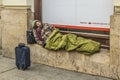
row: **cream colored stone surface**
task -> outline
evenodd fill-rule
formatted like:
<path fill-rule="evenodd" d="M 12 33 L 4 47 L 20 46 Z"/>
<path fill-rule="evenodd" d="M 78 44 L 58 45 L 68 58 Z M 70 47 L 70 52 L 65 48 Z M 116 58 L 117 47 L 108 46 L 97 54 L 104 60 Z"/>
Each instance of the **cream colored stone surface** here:
<path fill-rule="evenodd" d="M 110 37 L 111 41 L 111 45 L 112 47 L 110 48 L 120 48 L 120 36 L 119 35 L 111 34 L 111 39 Z"/>
<path fill-rule="evenodd" d="M 21 9 L 17 10 L 19 9 L 15 9 L 9 8 L 11 9 L 3 9 L 1 14 L 2 16 L 2 20 L 4 23 L 4 25 L 2 33 L 2 43 L 3 55 L 9 57 L 13 57 L 14 59 L 15 55 L 14 56 L 15 47 L 19 44 L 17 43 L 24 42 L 22 43 L 27 43 L 26 40 L 26 31 L 29 23 L 28 22 L 28 17 L 27 13 L 28 15 L 28 10 L 26 9 Z"/>
<path fill-rule="evenodd" d="M 3 0 L 3 4 L 6 5 L 27 5 L 27 1 L 25 0 L 11 0 L 13 1 L 7 0 Z"/>
<path fill-rule="evenodd" d="M 116 6 L 118 7 L 115 7 L 115 11 L 114 15 L 111 16 L 111 22 L 110 37 L 110 71 L 114 73 L 115 74 L 114 77 L 115 77 L 119 80 L 120 80 L 120 7 Z M 112 77 L 114 76 L 112 75 L 111 75 Z"/>
<path fill-rule="evenodd" d="M 100 50 L 102 51 L 97 54 L 95 54 L 90 57 L 90 61 L 96 62 L 96 63 L 109 64 L 110 58 L 110 53 L 109 55 L 110 51 L 107 49 L 102 49 Z"/>
<path fill-rule="evenodd" d="M 112 55 L 111 59 L 111 63 L 114 65 L 120 66 L 120 48 L 118 48 L 110 47 L 112 48 L 111 51 L 111 57 Z"/>
<path fill-rule="evenodd" d="M 120 13 L 120 6 L 115 6 L 114 10 L 115 12 L 116 14 L 116 12 L 119 13 Z"/>
<path fill-rule="evenodd" d="M 114 2 L 114 6 L 120 6 L 120 0 L 113 0 Z"/>
<path fill-rule="evenodd" d="M 111 59 L 111 64 L 115 65 L 120 66 L 120 53 L 119 55 L 120 51 L 120 14 L 118 14 L 117 12 L 112 16 L 111 17 L 111 28 L 110 33 L 111 31 L 110 36 L 110 59 L 111 57 L 110 61 Z"/>
<path fill-rule="evenodd" d="M 88 56 L 75 52 L 68 52 L 70 53 L 63 51 L 50 51 L 43 48 L 39 45 L 35 44 L 33 45 L 29 45 L 31 52 L 31 60 L 35 63 L 40 63 L 52 66 L 66 69 L 80 72 L 87 73 L 95 75 L 99 75 L 101 76 L 108 77 L 117 78 L 115 73 L 113 73 L 114 69 L 116 69 L 116 66 L 115 68 L 111 67 L 109 61 L 110 57 L 109 52 L 108 50 L 103 50 L 99 53 L 94 54 L 96 55 Z"/>
<path fill-rule="evenodd" d="M 119 36 L 120 36 L 119 31 L 120 33 L 120 20 L 119 22 L 120 18 L 120 14 L 115 13 L 112 17 L 111 15 L 111 21 L 110 32 L 111 36 L 109 37 Z M 113 36 L 113 35 L 114 35 L 115 36 Z"/>
<path fill-rule="evenodd" d="M 86 73 L 96 75 L 107 77 L 114 78 L 119 80 L 120 74 L 118 71 L 119 66 L 116 64 L 112 64 L 111 66 L 110 61 L 110 57 L 109 50 L 106 50 L 102 49 L 101 52 L 95 54 L 91 56 L 86 56 L 82 54 L 75 52 L 68 52 L 70 53 L 63 51 L 50 51 L 43 48 L 39 45 L 35 44 L 33 45 L 29 45 L 31 52 L 31 60 L 35 63 L 41 63 L 43 64 L 52 66 L 65 69 L 69 70 L 73 70 L 74 71 Z M 117 60 L 120 56 L 116 55 L 116 57 L 114 57 L 115 55 L 113 54 L 113 58 L 117 58 L 113 60 L 119 61 Z M 112 53 L 115 52 L 114 50 Z"/>

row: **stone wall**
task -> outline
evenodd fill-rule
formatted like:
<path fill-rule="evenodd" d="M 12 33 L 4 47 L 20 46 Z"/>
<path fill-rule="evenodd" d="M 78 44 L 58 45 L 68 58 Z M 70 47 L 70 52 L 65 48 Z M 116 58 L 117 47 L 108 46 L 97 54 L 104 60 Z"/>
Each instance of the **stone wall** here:
<path fill-rule="evenodd" d="M 120 6 L 120 0 L 113 0 L 114 2 L 114 6 Z"/>
<path fill-rule="evenodd" d="M 5 6 L 2 11 L 1 13 L 3 24 L 4 22 L 4 26 L 2 30 L 2 44 L 3 56 L 11 57 L 15 57 L 14 54 L 15 56 L 14 51 L 16 50 L 14 50 L 15 48 L 18 44 L 19 43 L 21 42 L 26 43 L 26 32 L 29 22 L 29 20 L 32 20 L 30 19 L 28 19 L 32 16 L 28 17 L 28 13 L 30 13 L 30 8 L 29 8 L 26 6 Z"/>
<path fill-rule="evenodd" d="M 120 7 L 116 6 L 118 7 L 115 7 L 115 11 L 114 15 L 111 16 L 111 24 L 110 37 L 110 49 L 111 53 L 110 51 L 111 55 L 110 53 L 111 59 L 111 64 L 113 65 L 120 66 Z"/>
<path fill-rule="evenodd" d="M 110 65 L 112 65 L 113 67 L 113 64 L 116 68 L 116 71 L 117 79 L 120 80 L 120 7 L 119 6 L 115 6 L 115 12 L 111 17 L 111 22 L 110 26 L 111 24 L 110 31 Z"/>
<path fill-rule="evenodd" d="M 109 53 L 110 55 L 109 50 L 106 50 L 104 49 L 100 51 L 102 52 L 98 53 L 97 53 L 91 56 L 87 56 L 79 53 L 77 52 L 73 52 L 57 51 L 50 51 L 43 48 L 39 45 L 35 44 L 33 45 L 29 45 L 31 52 L 31 58 L 32 62 L 36 63 L 40 63 L 52 66 L 66 69 L 80 72 L 88 73 L 90 74 L 103 76 L 108 77 L 114 77 L 115 79 L 115 75 L 112 70 L 110 72 L 111 67 L 109 63 L 109 57 L 110 59 L 109 55 Z"/>

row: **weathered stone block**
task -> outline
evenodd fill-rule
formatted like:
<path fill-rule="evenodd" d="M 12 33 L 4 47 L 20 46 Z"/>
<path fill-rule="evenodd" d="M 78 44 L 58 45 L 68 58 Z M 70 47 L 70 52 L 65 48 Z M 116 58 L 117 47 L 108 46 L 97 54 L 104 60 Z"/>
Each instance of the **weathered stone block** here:
<path fill-rule="evenodd" d="M 116 13 L 120 13 L 120 6 L 115 6 L 114 10 L 115 12 Z"/>
<path fill-rule="evenodd" d="M 110 33 L 110 72 L 111 74 L 110 75 L 111 77 L 119 80 L 120 78 L 120 76 L 119 69 L 118 69 L 120 65 L 120 7 L 116 6 L 118 7 L 115 7 L 115 11 L 114 15 L 111 16 L 111 20 L 110 24 L 111 22 Z M 117 0 L 115 1 L 119 2 Z"/>
<path fill-rule="evenodd" d="M 27 26 L 23 25 L 17 25 L 17 28 L 15 25 L 9 24 L 4 24 L 3 32 L 1 33 L 3 33 L 2 37 L 3 35 L 2 40 L 2 42 L 3 46 L 2 44 L 3 54 L 4 56 L 8 56 L 12 57 L 14 54 L 14 50 L 15 48 L 18 44 L 19 43 L 21 42 L 26 43 L 26 31 L 25 27 Z M 11 53 L 13 54 L 8 54 Z M 9 27 L 11 28 L 8 28 Z"/>
<path fill-rule="evenodd" d="M 89 61 L 101 64 L 109 64 L 110 60 L 110 51 L 106 49 L 100 49 L 102 50 L 98 53 L 91 56 Z"/>
<path fill-rule="evenodd" d="M 120 35 L 116 35 L 112 34 L 110 36 L 110 46 L 116 48 L 120 48 Z M 112 49 L 112 48 L 111 47 L 111 49 Z"/>
<path fill-rule="evenodd" d="M 120 1 L 118 0 L 113 0 L 114 2 L 114 6 L 120 6 Z"/>
<path fill-rule="evenodd" d="M 100 66 L 99 66 L 97 62 L 97 64 L 94 62 L 89 61 L 85 61 L 84 64 L 84 72 L 87 73 L 96 75 L 100 75 Z"/>
<path fill-rule="evenodd" d="M 29 21 L 28 18 L 28 11 L 29 9 L 24 8 L 26 9 L 20 8 L 22 9 L 18 8 L 20 9 L 15 9 L 15 7 L 11 7 L 13 8 L 4 8 L 1 13 L 2 17 L 2 20 L 4 24 L 4 27 L 2 29 L 2 42 L 3 56 L 14 58 L 15 56 L 15 48 L 18 44 L 18 43 L 22 42 L 23 43 L 27 43 L 26 38 L 26 31 L 29 23 L 27 22 Z"/>
<path fill-rule="evenodd" d="M 112 76 L 112 73 L 110 73 L 110 69 L 109 64 L 110 64 L 109 59 L 110 58 L 109 55 L 109 50 L 100 50 L 102 51 L 91 56 L 87 56 L 74 51 L 72 52 L 65 52 L 64 50 L 56 51 L 52 51 L 44 49 L 44 48 L 37 44 L 33 44 L 35 45 L 29 45 L 31 52 L 31 60 L 35 63 L 39 63 L 52 66 L 65 69 L 70 70 L 81 72 L 88 73 L 90 74 L 103 76 L 110 77 L 111 74 Z"/>
<path fill-rule="evenodd" d="M 120 66 L 120 48 L 111 47 L 111 48 L 110 52 L 111 50 L 110 55 L 111 64 L 113 65 Z"/>
<path fill-rule="evenodd" d="M 27 20 L 27 12 L 23 10 L 16 10 L 12 9 L 14 10 L 9 9 L 6 9 L 2 10 L 1 16 L 2 14 L 2 19 L 4 22 L 4 24 L 12 24 L 16 25 L 16 28 L 18 24 L 25 24 L 26 26 Z"/>
<path fill-rule="evenodd" d="M 119 35 L 120 35 L 119 32 L 120 34 L 120 20 L 119 22 L 120 18 L 120 15 L 114 14 L 115 15 L 111 16 L 110 27 L 111 25 L 110 30 L 110 34 Z"/>

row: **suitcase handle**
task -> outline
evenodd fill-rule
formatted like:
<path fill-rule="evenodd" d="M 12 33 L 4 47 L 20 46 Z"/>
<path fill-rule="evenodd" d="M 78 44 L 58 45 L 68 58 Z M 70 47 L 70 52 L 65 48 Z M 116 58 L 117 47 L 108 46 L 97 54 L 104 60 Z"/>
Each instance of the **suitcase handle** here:
<path fill-rule="evenodd" d="M 21 47 L 25 47 L 25 44 L 23 43 L 19 43 L 18 46 Z"/>

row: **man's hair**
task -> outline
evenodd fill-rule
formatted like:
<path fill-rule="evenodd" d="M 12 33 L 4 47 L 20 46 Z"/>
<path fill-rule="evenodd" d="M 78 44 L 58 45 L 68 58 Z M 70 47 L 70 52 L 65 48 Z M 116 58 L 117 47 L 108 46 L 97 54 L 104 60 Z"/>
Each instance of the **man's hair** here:
<path fill-rule="evenodd" d="M 43 23 L 42 25 L 41 21 L 36 21 L 34 24 L 33 29 L 37 29 L 39 26 L 36 25 L 37 22 L 40 22 L 41 23 L 41 27 L 39 28 L 43 28 Z"/>

